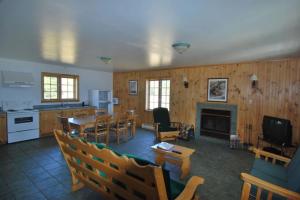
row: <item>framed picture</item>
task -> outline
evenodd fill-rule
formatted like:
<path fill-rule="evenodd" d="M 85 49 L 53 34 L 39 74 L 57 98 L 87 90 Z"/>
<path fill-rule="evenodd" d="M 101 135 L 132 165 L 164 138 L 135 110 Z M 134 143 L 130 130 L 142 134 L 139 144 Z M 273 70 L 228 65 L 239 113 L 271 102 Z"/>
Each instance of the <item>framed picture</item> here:
<path fill-rule="evenodd" d="M 129 80 L 129 95 L 137 95 L 138 93 L 138 81 L 136 80 Z"/>
<path fill-rule="evenodd" d="M 208 101 L 223 102 L 227 102 L 228 81 L 228 79 L 226 78 L 209 78 L 208 81 L 208 96 L 207 94 Z"/>

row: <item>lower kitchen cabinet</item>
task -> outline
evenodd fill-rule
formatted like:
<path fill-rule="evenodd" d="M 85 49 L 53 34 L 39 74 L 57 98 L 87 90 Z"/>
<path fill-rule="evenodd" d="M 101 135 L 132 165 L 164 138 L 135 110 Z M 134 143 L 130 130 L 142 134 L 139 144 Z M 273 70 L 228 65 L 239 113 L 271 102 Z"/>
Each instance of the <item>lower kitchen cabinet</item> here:
<path fill-rule="evenodd" d="M 40 137 L 48 136 L 49 135 L 53 134 L 53 130 L 56 129 L 61 129 L 61 126 L 58 120 L 58 116 L 62 115 L 62 111 L 60 110 L 52 110 L 50 111 L 40 111 Z"/>
<path fill-rule="evenodd" d="M 6 142 L 7 144 L 7 124 L 6 120 L 7 122 L 6 114 L 4 113 L 2 114 L 0 114 L 0 142 L 5 144 Z"/>

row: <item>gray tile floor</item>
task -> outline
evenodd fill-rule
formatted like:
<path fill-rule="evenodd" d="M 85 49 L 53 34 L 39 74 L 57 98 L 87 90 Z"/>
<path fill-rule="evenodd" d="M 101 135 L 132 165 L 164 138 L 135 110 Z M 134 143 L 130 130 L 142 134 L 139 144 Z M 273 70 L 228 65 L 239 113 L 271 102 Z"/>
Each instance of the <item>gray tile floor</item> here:
<path fill-rule="evenodd" d="M 53 137 L 0 146 L 0 199 L 76 199 L 102 199 L 99 194 L 86 188 L 76 192 L 70 192 L 71 182 L 70 174 L 56 142 Z M 182 182 L 186 182 L 191 175 L 198 175 L 205 178 L 205 183 L 198 191 L 202 200 L 225 199 L 232 200 L 239 199 L 242 183 L 239 178 L 240 171 L 249 171 L 253 161 L 253 155 L 246 151 L 229 149 L 227 141 L 206 137 L 202 137 L 198 140 L 186 141 L 179 140 L 175 143 L 181 145 L 197 149 L 192 156 L 192 167 L 190 175 Z M 115 138 L 112 137 L 110 146 L 120 153 L 131 153 L 154 162 L 154 154 L 149 147 L 156 143 L 153 132 L 138 129 L 136 136 L 130 139 L 126 142 L 125 140 L 119 145 L 115 145 Z M 179 168 L 175 166 L 166 164 L 166 166 L 171 172 L 171 177 L 178 180 L 180 172 Z"/>

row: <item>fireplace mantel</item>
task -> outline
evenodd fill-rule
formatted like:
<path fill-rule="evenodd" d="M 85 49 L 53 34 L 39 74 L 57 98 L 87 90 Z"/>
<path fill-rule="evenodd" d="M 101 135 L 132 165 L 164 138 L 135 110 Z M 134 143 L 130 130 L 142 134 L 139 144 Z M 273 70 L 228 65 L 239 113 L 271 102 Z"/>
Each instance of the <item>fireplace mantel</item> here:
<path fill-rule="evenodd" d="M 197 103 L 196 106 L 196 127 L 195 134 L 196 138 L 199 138 L 200 134 L 201 114 L 202 109 L 212 109 L 229 110 L 231 113 L 230 132 L 230 134 L 235 135 L 237 131 L 237 105 L 230 104 L 216 103 Z"/>

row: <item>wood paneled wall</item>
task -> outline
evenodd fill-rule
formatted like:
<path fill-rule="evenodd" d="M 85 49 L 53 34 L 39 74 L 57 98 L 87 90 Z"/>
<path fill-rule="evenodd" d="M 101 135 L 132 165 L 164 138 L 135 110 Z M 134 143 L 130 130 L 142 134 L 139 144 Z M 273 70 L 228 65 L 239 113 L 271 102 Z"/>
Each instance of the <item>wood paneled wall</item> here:
<path fill-rule="evenodd" d="M 145 85 L 147 79 L 171 78 L 171 101 L 170 112 L 172 121 L 178 121 L 195 124 L 196 118 L 196 102 L 207 102 L 207 82 L 208 78 L 229 78 L 228 85 L 228 103 L 238 105 L 238 123 L 237 132 L 243 139 L 246 124 L 252 124 L 253 128 L 252 133 L 252 141 L 255 145 L 257 136 L 261 131 L 261 127 L 263 115 L 268 115 L 291 119 L 293 127 L 293 142 L 300 144 L 300 78 L 300 59 L 289 59 L 278 61 L 266 61 L 246 63 L 192 67 L 149 71 L 125 72 L 117 72 L 113 74 L 113 80 L 114 96 L 119 98 L 120 104 L 114 107 L 116 112 L 122 112 L 131 109 L 135 109 L 139 116 L 140 122 L 152 122 L 152 112 L 145 111 Z M 138 96 L 133 96 L 128 95 L 128 80 L 138 80 Z M 258 86 L 259 90 L 256 91 L 251 88 L 250 76 L 254 73 L 258 76 Z M 182 78 L 184 74 L 189 80 L 189 88 L 184 88 Z"/>

